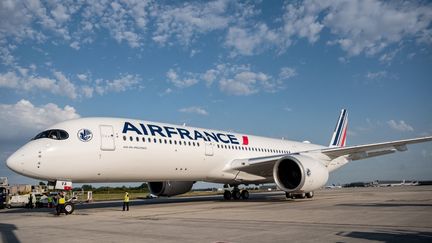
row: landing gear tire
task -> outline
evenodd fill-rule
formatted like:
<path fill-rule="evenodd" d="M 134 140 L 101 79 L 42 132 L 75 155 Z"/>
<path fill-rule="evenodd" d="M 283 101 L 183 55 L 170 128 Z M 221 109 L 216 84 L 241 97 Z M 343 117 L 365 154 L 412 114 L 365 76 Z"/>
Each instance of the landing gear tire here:
<path fill-rule="evenodd" d="M 72 214 L 74 211 L 75 207 L 73 203 L 66 203 L 64 206 L 64 211 L 66 215 L 68 214 Z"/>
<path fill-rule="evenodd" d="M 232 197 L 232 195 L 230 191 L 226 190 L 225 189 L 223 196 L 225 200 L 230 200 Z"/>
<path fill-rule="evenodd" d="M 308 192 L 307 194 L 306 192 L 306 197 L 309 198 L 313 198 L 314 194 L 314 192 Z"/>
<path fill-rule="evenodd" d="M 301 193 L 294 196 L 297 198 L 302 199 L 303 199 L 307 196 L 306 195 L 305 193 Z"/>
<path fill-rule="evenodd" d="M 235 201 L 236 200 L 240 199 L 241 195 L 240 191 L 237 189 L 236 191 L 235 188 L 232 192 L 232 197 Z"/>
<path fill-rule="evenodd" d="M 249 192 L 246 190 L 242 190 L 241 193 L 241 197 L 243 200 L 247 200 L 249 197 Z"/>
<path fill-rule="evenodd" d="M 291 193 L 287 192 L 286 191 L 285 196 L 287 199 L 293 199 L 294 197 L 295 196 Z"/>

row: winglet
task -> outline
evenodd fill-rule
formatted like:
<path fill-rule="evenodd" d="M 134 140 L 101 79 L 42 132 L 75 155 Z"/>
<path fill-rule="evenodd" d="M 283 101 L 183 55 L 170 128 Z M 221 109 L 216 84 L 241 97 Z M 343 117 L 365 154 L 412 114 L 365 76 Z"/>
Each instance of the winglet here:
<path fill-rule="evenodd" d="M 338 120 L 332 137 L 329 147 L 345 147 L 346 141 L 347 130 L 348 120 L 348 114 L 346 110 L 347 109 L 342 109 Z"/>

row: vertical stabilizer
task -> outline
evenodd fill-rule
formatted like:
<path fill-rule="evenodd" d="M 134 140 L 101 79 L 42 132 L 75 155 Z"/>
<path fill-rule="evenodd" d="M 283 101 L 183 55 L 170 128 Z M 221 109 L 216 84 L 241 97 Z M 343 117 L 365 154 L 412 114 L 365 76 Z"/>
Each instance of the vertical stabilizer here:
<path fill-rule="evenodd" d="M 338 120 L 332 137 L 329 147 L 344 147 L 346 143 L 347 128 L 348 122 L 348 114 L 346 110 L 347 109 L 342 109 Z"/>

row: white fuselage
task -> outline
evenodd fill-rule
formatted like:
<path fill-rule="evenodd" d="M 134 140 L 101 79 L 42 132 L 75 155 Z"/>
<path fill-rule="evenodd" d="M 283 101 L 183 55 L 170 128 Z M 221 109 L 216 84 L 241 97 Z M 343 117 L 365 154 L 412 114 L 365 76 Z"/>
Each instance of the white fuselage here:
<path fill-rule="evenodd" d="M 49 129 L 61 129 L 68 133 L 68 139 L 59 140 L 48 138 L 34 139 L 15 152 L 7 161 L 8 167 L 21 174 L 35 178 L 52 181 L 57 180 L 70 180 L 74 182 L 130 182 L 153 181 L 204 181 L 220 183 L 228 183 L 239 180 L 243 182 L 258 183 L 273 182 L 273 178 L 264 178 L 233 170 L 226 170 L 227 163 L 237 159 L 252 158 L 293 153 L 300 151 L 320 149 L 325 147 L 317 145 L 220 131 L 129 119 L 113 118 L 84 118 L 64 122 L 54 125 Z M 91 134 L 82 133 L 83 129 L 87 129 Z M 86 139 L 80 139 L 81 135 Z"/>

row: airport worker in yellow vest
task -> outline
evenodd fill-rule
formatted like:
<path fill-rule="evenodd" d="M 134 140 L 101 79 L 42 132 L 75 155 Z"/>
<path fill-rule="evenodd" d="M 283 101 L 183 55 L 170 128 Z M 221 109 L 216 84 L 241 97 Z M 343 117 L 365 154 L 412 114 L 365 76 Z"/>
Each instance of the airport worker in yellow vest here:
<path fill-rule="evenodd" d="M 58 200 L 57 211 L 57 215 L 61 215 L 59 214 L 64 212 L 64 211 L 66 200 L 65 202 L 65 198 L 63 194 L 64 193 L 60 193 L 60 196 Z"/>
<path fill-rule="evenodd" d="M 129 211 L 129 196 L 128 192 L 125 192 L 123 203 L 123 210 L 124 212 L 126 207 L 127 211 Z"/>

